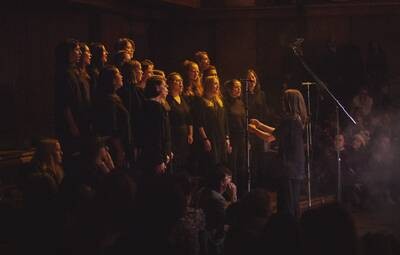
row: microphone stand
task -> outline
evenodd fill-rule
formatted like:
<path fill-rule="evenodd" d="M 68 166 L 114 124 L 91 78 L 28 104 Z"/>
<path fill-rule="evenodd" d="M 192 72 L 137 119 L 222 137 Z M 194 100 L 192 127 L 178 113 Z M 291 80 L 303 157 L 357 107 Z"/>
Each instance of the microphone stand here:
<path fill-rule="evenodd" d="M 311 194 L 311 158 L 312 138 L 312 122 L 308 120 L 306 127 L 306 139 L 307 143 L 306 147 L 307 163 L 307 181 L 308 205 L 310 209 L 312 205 Z M 307 112 L 308 116 L 311 116 L 311 112 L 310 93 L 310 85 L 314 83 L 311 82 L 304 82 L 303 84 L 307 86 Z"/>
<path fill-rule="evenodd" d="M 331 92 L 327 86 L 312 70 L 306 63 L 301 55 L 298 50 L 301 44 L 295 43 L 289 46 L 293 51 L 294 55 L 298 58 L 302 65 L 306 70 L 312 77 L 316 82 L 319 85 L 325 90 L 336 104 L 337 112 L 337 116 L 336 120 L 337 124 L 336 126 L 337 130 L 337 135 L 339 132 L 339 107 L 343 111 L 348 118 L 355 124 L 357 124 L 353 117 L 348 113 L 344 107 L 339 101 Z M 338 175 L 338 182 L 337 199 L 339 203 L 341 200 L 342 189 L 341 176 L 341 168 L 340 151 L 337 155 Z M 308 196 L 308 203 L 311 208 L 311 186 L 310 179 L 311 175 L 310 170 L 310 162 L 309 153 L 307 153 L 308 159 L 307 158 L 308 163 L 307 174 Z M 311 126 L 307 125 L 307 143 L 311 140 Z M 308 110 L 310 110 L 310 103 L 308 98 Z M 307 144 L 307 148 L 312 145 L 311 144 Z M 308 97 L 309 99 L 309 94 Z"/>
<path fill-rule="evenodd" d="M 245 121 L 246 125 L 245 140 L 245 146 L 246 156 L 245 160 L 246 164 L 248 177 L 247 180 L 247 191 L 250 192 L 251 190 L 251 184 L 252 178 L 250 166 L 250 157 L 249 138 L 249 130 L 248 125 L 249 121 L 248 106 L 249 96 L 248 98 L 249 92 L 249 80 L 247 79 L 241 79 L 245 84 L 244 104 L 245 112 Z"/>

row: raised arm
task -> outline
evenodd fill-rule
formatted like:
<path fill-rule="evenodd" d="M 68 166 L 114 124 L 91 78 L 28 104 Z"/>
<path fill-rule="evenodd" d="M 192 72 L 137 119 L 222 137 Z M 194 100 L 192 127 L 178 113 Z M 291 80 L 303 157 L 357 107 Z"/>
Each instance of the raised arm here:
<path fill-rule="evenodd" d="M 249 124 L 249 132 L 253 133 L 254 134 L 263 140 L 269 142 L 271 142 L 275 140 L 275 137 L 269 132 L 267 132 L 257 128 L 254 124 Z M 272 131 L 275 130 L 274 127 Z M 269 130 L 271 130 L 270 128 Z"/>
<path fill-rule="evenodd" d="M 267 125 L 263 123 L 256 119 L 251 119 L 250 122 L 250 124 L 254 125 L 256 128 L 260 130 L 271 134 L 272 133 L 275 131 L 275 128 Z"/>

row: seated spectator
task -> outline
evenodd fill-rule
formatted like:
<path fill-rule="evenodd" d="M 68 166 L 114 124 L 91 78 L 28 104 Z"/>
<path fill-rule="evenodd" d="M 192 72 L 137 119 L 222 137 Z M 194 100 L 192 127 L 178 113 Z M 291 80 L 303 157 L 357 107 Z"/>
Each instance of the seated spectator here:
<path fill-rule="evenodd" d="M 226 227 L 226 209 L 237 200 L 236 190 L 236 186 L 231 182 L 232 174 L 229 169 L 223 166 L 219 166 L 213 171 L 209 171 L 211 172 L 208 178 L 207 186 L 202 189 L 199 194 L 198 206 L 205 212 L 206 220 L 207 246 L 209 250 L 209 254 L 222 254 L 225 237 Z M 228 194 L 228 200 L 223 195 L 226 191 Z"/>

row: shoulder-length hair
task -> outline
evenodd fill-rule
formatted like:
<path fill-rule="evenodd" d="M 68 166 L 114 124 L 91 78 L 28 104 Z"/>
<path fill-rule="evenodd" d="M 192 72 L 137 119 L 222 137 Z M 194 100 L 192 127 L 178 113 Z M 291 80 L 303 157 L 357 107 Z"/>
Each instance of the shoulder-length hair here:
<path fill-rule="evenodd" d="M 107 51 L 105 46 L 104 44 L 95 42 L 95 43 L 90 44 L 90 49 L 92 56 L 91 62 L 91 66 L 92 66 L 96 67 L 100 69 L 104 67 L 105 63 L 102 62 L 102 57 L 104 53 L 104 51 Z"/>
<path fill-rule="evenodd" d="M 163 81 L 165 81 L 165 78 L 159 75 L 154 75 L 150 77 L 149 78 L 146 83 L 145 91 L 144 91 L 146 98 L 151 99 L 151 98 L 155 98 L 160 95 L 161 92 L 160 87 L 161 86 Z"/>
<path fill-rule="evenodd" d="M 303 127 L 305 126 L 308 120 L 307 108 L 306 107 L 304 99 L 300 91 L 295 89 L 288 89 L 284 91 L 282 102 L 283 106 L 283 110 L 286 115 L 297 119 L 302 123 Z"/>
<path fill-rule="evenodd" d="M 198 69 L 198 64 L 194 62 L 189 60 L 185 60 L 183 64 L 184 70 L 183 74 L 184 82 L 184 93 L 185 95 L 194 96 L 192 95 L 202 96 L 203 94 L 203 85 L 201 84 L 200 73 L 199 74 L 198 80 L 194 82 L 190 81 L 188 73 L 189 73 L 190 68 L 195 67 Z"/>
<path fill-rule="evenodd" d="M 255 87 L 254 92 L 257 93 L 261 91 L 261 87 L 260 83 L 259 78 L 255 70 L 253 69 L 248 69 L 247 71 L 247 75 L 245 76 L 247 76 L 251 73 L 255 76 L 256 80 L 256 84 Z"/>
<path fill-rule="evenodd" d="M 67 67 L 71 65 L 69 61 L 69 55 L 78 45 L 79 47 L 79 41 L 75 39 L 70 38 L 65 40 L 58 44 L 55 50 L 56 66 L 57 69 L 62 69 Z"/>
<path fill-rule="evenodd" d="M 128 84 L 135 84 L 139 82 L 136 76 L 135 69 L 141 67 L 141 63 L 139 61 L 135 60 L 130 60 L 122 65 L 121 70 L 122 75 L 123 77 L 124 85 Z"/>

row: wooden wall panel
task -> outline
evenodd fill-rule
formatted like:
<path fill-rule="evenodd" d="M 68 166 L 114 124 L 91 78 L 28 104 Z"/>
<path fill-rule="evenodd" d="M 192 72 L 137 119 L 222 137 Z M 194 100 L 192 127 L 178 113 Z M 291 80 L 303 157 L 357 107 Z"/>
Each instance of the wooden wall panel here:
<path fill-rule="evenodd" d="M 400 22 L 400 7 L 394 4 L 393 6 L 373 7 L 364 6 L 360 9 L 355 5 L 350 8 L 346 8 L 335 5 L 332 10 L 327 7 L 313 7 L 303 15 L 296 14 L 296 10 L 291 7 L 281 9 L 271 8 L 227 9 L 173 11 L 168 14 L 168 10 L 146 10 L 132 9 L 125 12 L 86 6 L 49 6 L 53 9 L 49 12 L 39 8 L 28 10 L 0 10 L 0 33 L 4 39 L 0 41 L 0 49 L 2 53 L 0 60 L 0 112 L 2 120 L 0 127 L 0 148 L 28 146 L 33 137 L 52 134 L 53 130 L 54 50 L 57 43 L 66 38 L 73 37 L 83 41 L 94 40 L 104 42 L 111 51 L 117 38 L 126 36 L 134 39 L 137 47 L 136 58 L 140 60 L 146 58 L 153 59 L 157 67 L 167 71 L 180 71 L 182 61 L 187 58 L 192 58 L 196 50 L 208 50 L 212 61 L 218 68 L 223 81 L 235 77 L 242 77 L 245 70 L 249 67 L 255 67 L 258 71 L 263 85 L 272 98 L 278 99 L 282 76 L 282 68 L 285 57 L 290 51 L 286 44 L 300 35 L 305 38 L 305 50 L 307 58 L 314 64 L 318 58 L 321 50 L 329 36 L 334 35 L 339 45 L 351 42 L 358 45 L 365 56 L 368 40 L 375 39 L 381 42 L 387 53 L 391 74 L 400 76 L 400 38 L 397 27 Z"/>

